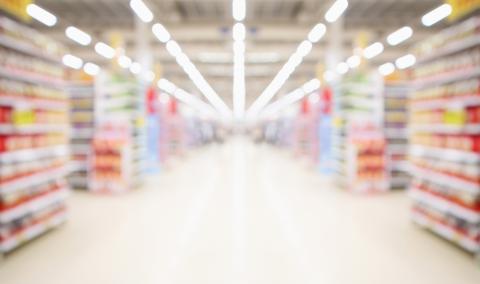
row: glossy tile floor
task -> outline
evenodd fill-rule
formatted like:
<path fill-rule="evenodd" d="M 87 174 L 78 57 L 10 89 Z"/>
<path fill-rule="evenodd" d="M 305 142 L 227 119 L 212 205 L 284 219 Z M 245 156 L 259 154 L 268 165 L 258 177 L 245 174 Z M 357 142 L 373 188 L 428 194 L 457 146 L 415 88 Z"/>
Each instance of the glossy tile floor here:
<path fill-rule="evenodd" d="M 127 283 L 156 284 L 238 283 L 247 284 L 319 283 L 336 284 L 414 283 L 425 284 L 480 283 L 480 269 L 471 256 L 412 224 L 408 218 L 409 199 L 401 192 L 377 196 L 362 196 L 350 194 L 335 188 L 303 161 L 294 158 L 288 153 L 266 146 L 256 146 L 242 140 L 236 140 L 223 146 L 198 150 L 177 161 L 158 176 L 148 181 L 144 189 L 124 195 L 111 197 L 74 193 L 70 200 L 71 211 L 69 223 L 8 256 L 0 265 L 0 284 L 77 284 L 120 284 Z"/>

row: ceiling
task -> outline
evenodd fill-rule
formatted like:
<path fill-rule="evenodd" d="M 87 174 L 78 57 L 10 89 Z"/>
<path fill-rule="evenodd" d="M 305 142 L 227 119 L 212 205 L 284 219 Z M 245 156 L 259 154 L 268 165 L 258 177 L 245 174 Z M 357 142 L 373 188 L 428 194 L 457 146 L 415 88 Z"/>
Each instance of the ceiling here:
<path fill-rule="evenodd" d="M 247 107 L 262 92 L 315 24 L 323 21 L 323 16 L 334 0 L 247 0 L 247 18 L 245 22 L 248 29 L 246 44 L 246 62 Z M 227 104 L 232 105 L 232 40 L 230 31 L 233 24 L 231 13 L 231 0 L 143 0 L 155 15 L 155 21 L 161 23 L 168 28 L 173 37 L 197 66 L 206 79 Z M 405 25 L 410 25 L 414 30 L 414 37 L 406 43 L 394 48 L 388 47 L 383 54 L 375 58 L 374 64 L 391 60 L 406 53 L 410 45 L 432 32 L 432 28 L 426 29 L 421 25 L 420 18 L 424 13 L 441 4 L 442 0 L 349 0 L 349 6 L 343 17 L 342 47 L 340 52 L 346 57 L 352 54 L 352 50 L 360 33 L 367 33 L 370 41 L 383 40 L 391 32 Z M 129 0 L 37 0 L 36 3 L 57 15 L 60 19 L 60 24 L 53 28 L 38 27 L 65 44 L 72 53 L 84 59 L 102 64 L 108 64 L 94 53 L 92 47 L 82 47 L 68 40 L 63 33 L 66 25 L 72 24 L 91 34 L 97 40 L 108 41 L 112 33 L 117 32 L 122 34 L 128 56 L 135 57 L 136 37 L 135 29 L 136 19 L 129 6 Z M 156 62 L 161 63 L 164 77 L 192 93 L 199 93 L 187 77 L 165 50 L 164 45 L 158 42 L 148 30 L 145 35 L 149 39 Z M 280 93 L 284 93 L 315 77 L 318 63 L 322 64 L 326 56 L 326 48 L 332 34 L 327 32 L 327 36 L 318 43 L 302 64 L 295 72 Z"/>

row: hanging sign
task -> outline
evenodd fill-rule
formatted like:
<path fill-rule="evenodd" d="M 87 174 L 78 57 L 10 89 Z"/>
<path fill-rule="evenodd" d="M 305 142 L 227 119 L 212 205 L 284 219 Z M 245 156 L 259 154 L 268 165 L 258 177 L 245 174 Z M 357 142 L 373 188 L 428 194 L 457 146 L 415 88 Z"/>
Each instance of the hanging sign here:
<path fill-rule="evenodd" d="M 452 12 L 448 19 L 453 20 L 451 21 L 457 20 L 463 17 L 480 8 L 480 0 L 446 0 L 446 2 L 452 6 Z"/>
<path fill-rule="evenodd" d="M 29 21 L 30 19 L 29 15 L 26 13 L 26 9 L 28 5 L 32 3 L 32 0 L 0 0 L 0 9 L 14 16 L 15 16 L 24 21 Z"/>

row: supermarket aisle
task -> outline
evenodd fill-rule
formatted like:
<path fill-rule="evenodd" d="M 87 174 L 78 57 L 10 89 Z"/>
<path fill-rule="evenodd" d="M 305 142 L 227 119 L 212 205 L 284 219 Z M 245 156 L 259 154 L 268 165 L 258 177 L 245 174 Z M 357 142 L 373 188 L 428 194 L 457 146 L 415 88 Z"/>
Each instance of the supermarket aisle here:
<path fill-rule="evenodd" d="M 177 284 L 212 283 L 386 283 L 478 283 L 480 271 L 468 255 L 411 224 L 408 218 L 409 199 L 400 193 L 370 197 L 351 195 L 333 188 L 327 181 L 287 154 L 267 146 L 256 146 L 241 139 L 223 146 L 203 149 L 176 163 L 174 168 L 149 181 L 145 189 L 117 197 L 94 196 L 82 193 L 74 193 L 70 201 L 72 210 L 70 221 L 60 229 L 16 252 L 0 265 L 1 284 L 49 283 L 53 284 L 78 283 L 173 283 Z"/>

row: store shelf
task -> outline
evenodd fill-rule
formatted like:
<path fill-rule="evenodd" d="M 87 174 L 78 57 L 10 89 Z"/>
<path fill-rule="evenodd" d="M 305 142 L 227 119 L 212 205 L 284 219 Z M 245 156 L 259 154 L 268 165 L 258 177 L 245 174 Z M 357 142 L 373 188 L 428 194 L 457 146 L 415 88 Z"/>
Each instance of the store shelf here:
<path fill-rule="evenodd" d="M 461 126 L 452 125 L 432 124 L 414 124 L 409 127 L 410 132 L 430 133 L 445 134 L 475 134 L 480 133 L 480 124 L 469 124 Z"/>
<path fill-rule="evenodd" d="M 22 204 L 8 210 L 0 211 L 0 223 L 7 223 L 31 213 L 33 213 L 48 207 L 56 203 L 64 201 L 68 196 L 68 188 L 64 188 L 55 191 L 48 194 Z"/>
<path fill-rule="evenodd" d="M 4 35 L 0 35 L 0 46 L 6 47 L 6 48 L 14 50 L 24 54 L 43 59 L 54 63 L 61 64 L 61 62 L 58 58 L 60 57 L 58 56 L 52 55 L 45 53 L 31 45 L 16 40 Z"/>
<path fill-rule="evenodd" d="M 425 63 L 450 55 L 472 48 L 480 44 L 480 37 L 477 33 L 475 35 L 463 40 L 459 42 L 454 42 L 436 51 L 425 56 L 420 57 L 417 61 L 417 64 L 421 64 Z"/>
<path fill-rule="evenodd" d="M 437 159 L 442 158 L 440 159 L 452 162 L 471 163 L 480 163 L 480 153 L 470 152 L 461 151 L 452 149 L 446 149 L 430 147 L 418 145 L 411 145 L 409 151 L 410 155 L 417 157 L 423 157 Z"/>
<path fill-rule="evenodd" d="M 53 124 L 38 124 L 21 126 L 17 126 L 10 124 L 0 124 L 0 134 L 31 134 L 54 133 L 66 133 L 70 129 L 69 125 Z"/>
<path fill-rule="evenodd" d="M 57 227 L 65 222 L 67 218 L 67 215 L 65 211 L 57 213 L 40 224 L 36 224 L 26 229 L 21 231 L 15 235 L 5 240 L 0 243 L 0 252 L 6 253 L 27 242 L 32 240 L 37 237 L 54 228 Z"/>
<path fill-rule="evenodd" d="M 0 194 L 5 194 L 14 192 L 23 189 L 43 184 L 47 182 L 52 181 L 63 178 L 67 173 L 68 169 L 64 166 L 55 169 L 43 171 L 36 173 L 26 177 L 16 179 L 16 180 L 0 184 Z"/>
<path fill-rule="evenodd" d="M 404 128 L 396 128 L 390 127 L 384 129 L 386 137 L 392 139 L 403 139 L 408 138 L 408 129 Z"/>
<path fill-rule="evenodd" d="M 7 163 L 20 162 L 31 161 L 36 159 L 40 159 L 50 157 L 61 157 L 65 156 L 65 157 L 69 155 L 69 149 L 67 145 L 59 145 L 61 146 L 56 146 L 44 148 L 33 148 L 22 150 L 10 152 L 0 153 L 0 163 Z"/>
<path fill-rule="evenodd" d="M 421 213 L 417 212 L 412 212 L 412 218 L 415 223 L 436 233 L 446 239 L 460 246 L 466 250 L 471 252 L 476 253 L 480 252 L 480 243 L 473 240 L 469 238 L 465 235 L 458 232 L 454 229 L 439 222 L 435 221 Z"/>
<path fill-rule="evenodd" d="M 423 180 L 427 180 L 435 184 L 446 186 L 459 191 L 463 191 L 472 194 L 480 194 L 480 184 L 479 184 L 445 174 L 431 170 L 426 169 L 413 165 L 409 165 L 409 171 L 412 176 Z"/>
<path fill-rule="evenodd" d="M 419 189 L 412 187 L 409 191 L 409 195 L 413 200 L 426 205 L 436 210 L 445 214 L 450 214 L 472 223 L 480 223 L 480 211 L 475 211 L 471 209 L 466 208 L 452 202 Z"/>
<path fill-rule="evenodd" d="M 473 106 L 480 106 L 480 94 L 474 94 L 465 96 L 457 97 L 452 97 L 440 99 L 434 99 L 417 102 L 410 103 L 410 111 L 422 111 L 429 110 L 442 109 L 456 107 L 463 108 Z"/>
<path fill-rule="evenodd" d="M 65 82 L 59 79 L 52 79 L 37 75 L 25 73 L 21 73 L 17 71 L 13 70 L 9 70 L 4 67 L 0 67 L 0 77 L 1 77 L 17 81 L 20 81 L 28 83 L 46 86 L 54 88 L 61 89 L 65 88 Z"/>
<path fill-rule="evenodd" d="M 475 67 L 477 68 L 473 68 L 465 70 L 457 71 L 445 74 L 438 75 L 432 78 L 422 79 L 415 81 L 413 85 L 415 89 L 422 89 L 433 86 L 443 85 L 457 81 L 470 79 L 471 78 L 475 78 L 480 76 L 480 67 Z"/>
<path fill-rule="evenodd" d="M 13 107 L 20 106 L 24 107 L 26 106 L 33 109 L 41 109 L 52 110 L 67 109 L 68 105 L 66 99 L 64 102 L 54 101 L 46 99 L 40 99 L 22 98 L 5 94 L 0 94 L 0 106 L 4 106 Z"/>

